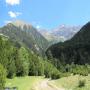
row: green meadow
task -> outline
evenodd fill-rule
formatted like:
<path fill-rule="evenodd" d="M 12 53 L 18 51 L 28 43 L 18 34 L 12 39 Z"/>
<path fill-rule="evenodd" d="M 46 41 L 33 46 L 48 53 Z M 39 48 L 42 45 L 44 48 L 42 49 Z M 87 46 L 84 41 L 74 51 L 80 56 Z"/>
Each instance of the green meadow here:
<path fill-rule="evenodd" d="M 57 86 L 58 87 L 62 87 L 66 89 L 64 90 L 90 90 L 90 75 L 86 76 L 81 76 L 77 75 L 73 76 L 74 75 L 67 77 L 66 77 L 56 80 L 55 80 L 51 82 Z M 78 87 L 79 81 L 81 80 L 85 80 L 85 86 L 82 87 Z"/>
<path fill-rule="evenodd" d="M 34 86 L 35 84 L 44 79 L 42 78 L 44 77 L 31 76 L 30 77 L 28 76 L 26 77 L 16 77 L 12 79 L 7 79 L 6 83 L 6 87 L 12 87 L 10 88 L 15 87 L 19 88 L 17 89 L 20 90 L 31 90 Z"/>

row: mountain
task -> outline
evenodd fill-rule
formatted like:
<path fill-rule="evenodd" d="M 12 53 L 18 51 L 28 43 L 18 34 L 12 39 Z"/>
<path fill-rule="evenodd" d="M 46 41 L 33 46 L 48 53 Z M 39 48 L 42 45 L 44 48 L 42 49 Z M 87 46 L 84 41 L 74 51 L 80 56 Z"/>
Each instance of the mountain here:
<path fill-rule="evenodd" d="M 53 43 L 62 42 L 72 38 L 76 33 L 80 30 L 81 26 L 71 26 L 65 25 L 61 25 L 58 27 L 50 30 L 44 29 L 39 29 L 38 31 L 49 41 Z"/>
<path fill-rule="evenodd" d="M 20 42 L 18 43 L 22 44 L 27 47 L 30 48 L 30 49 L 38 54 L 43 54 L 45 50 L 48 46 L 48 41 L 38 32 L 36 28 L 33 27 L 33 26 L 22 21 L 17 21 L 10 23 L 1 28 L 0 29 L 0 33 L 7 36 L 11 39 L 16 42 Z"/>
<path fill-rule="evenodd" d="M 49 41 L 51 45 L 60 41 L 62 42 L 66 39 L 62 36 L 59 36 L 55 35 L 52 33 L 53 31 L 45 29 L 39 29 L 38 31 Z"/>
<path fill-rule="evenodd" d="M 53 45 L 49 48 L 48 49 L 46 53 L 49 58 L 51 54 L 53 56 L 51 57 L 58 59 L 60 63 L 67 64 L 75 63 L 76 64 L 90 64 L 90 22 L 89 22 L 81 28 L 79 32 L 74 35 L 74 37 L 73 37 L 69 40 L 62 43 L 60 43 Z"/>

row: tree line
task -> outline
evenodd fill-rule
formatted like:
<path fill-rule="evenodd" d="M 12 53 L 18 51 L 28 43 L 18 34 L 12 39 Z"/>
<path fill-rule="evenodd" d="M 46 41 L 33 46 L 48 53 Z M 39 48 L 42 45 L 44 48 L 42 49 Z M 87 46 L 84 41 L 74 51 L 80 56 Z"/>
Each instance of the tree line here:
<path fill-rule="evenodd" d="M 59 70 L 57 70 L 57 69 L 54 65 L 53 66 L 51 62 L 45 58 L 43 58 L 35 54 L 34 52 L 27 48 L 22 45 L 18 44 L 17 42 L 13 42 L 10 40 L 3 37 L 0 37 L 0 89 L 2 89 L 5 85 L 5 78 L 11 78 L 11 79 L 15 77 L 16 76 L 20 77 L 21 76 L 45 76 L 46 78 L 50 78 L 54 79 L 55 78 L 59 78 Z"/>

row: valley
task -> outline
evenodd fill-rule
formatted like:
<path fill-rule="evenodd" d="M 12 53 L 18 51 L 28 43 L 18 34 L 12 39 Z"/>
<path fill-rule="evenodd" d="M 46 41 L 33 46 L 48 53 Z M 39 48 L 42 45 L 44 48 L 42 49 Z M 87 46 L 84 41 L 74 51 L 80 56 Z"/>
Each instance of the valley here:
<path fill-rule="evenodd" d="M 42 36 L 37 30 L 36 28 L 29 24 L 25 23 L 21 21 L 15 21 L 17 22 L 10 23 L 5 26 L 4 26 L 1 28 L 0 29 L 0 54 L 0 79 L 2 81 L 0 84 L 0 89 L 3 90 L 4 87 L 8 87 L 11 88 L 15 87 L 19 90 L 89 90 L 90 86 L 89 82 L 90 76 L 90 55 L 89 57 L 90 51 L 90 46 L 89 48 L 90 42 L 90 22 L 89 22 L 82 27 L 72 38 L 63 42 L 61 42 L 53 44 Z"/>
<path fill-rule="evenodd" d="M 90 0 L 0 0 L 0 90 L 90 90 Z"/>

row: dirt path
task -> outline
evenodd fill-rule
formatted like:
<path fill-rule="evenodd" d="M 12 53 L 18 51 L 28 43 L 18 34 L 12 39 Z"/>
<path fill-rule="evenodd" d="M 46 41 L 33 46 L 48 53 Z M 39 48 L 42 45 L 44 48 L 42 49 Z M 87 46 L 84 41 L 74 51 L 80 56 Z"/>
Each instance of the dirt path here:
<path fill-rule="evenodd" d="M 34 86 L 32 90 L 66 90 L 62 88 L 59 88 L 54 85 L 49 84 L 50 81 L 48 80 L 43 80 L 43 81 L 38 83 L 38 84 Z"/>

